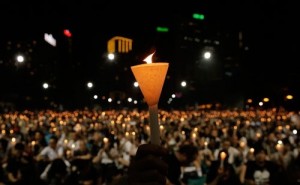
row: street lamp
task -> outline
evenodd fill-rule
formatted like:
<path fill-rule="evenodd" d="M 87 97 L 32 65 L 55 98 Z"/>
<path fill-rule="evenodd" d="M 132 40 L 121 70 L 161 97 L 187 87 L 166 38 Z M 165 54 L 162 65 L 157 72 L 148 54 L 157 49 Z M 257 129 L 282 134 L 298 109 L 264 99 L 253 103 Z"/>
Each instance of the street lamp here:
<path fill-rule="evenodd" d="M 16 61 L 19 63 L 23 63 L 25 60 L 24 56 L 22 55 L 17 55 L 16 57 Z"/>
<path fill-rule="evenodd" d="M 138 87 L 139 86 L 138 82 L 134 82 L 133 86 L 134 84 L 134 87 Z"/>
<path fill-rule="evenodd" d="M 42 83 L 44 84 L 42 85 L 44 89 L 48 89 L 49 88 L 49 84 L 45 82 L 46 83 Z"/>
<path fill-rule="evenodd" d="M 87 86 L 90 90 L 93 86 L 93 83 L 92 82 L 88 82 L 87 85 Z"/>
<path fill-rule="evenodd" d="M 203 55 L 204 59 L 208 60 L 211 59 L 212 55 L 213 54 L 209 51 L 206 51 L 206 53 L 205 51 Z"/>
<path fill-rule="evenodd" d="M 114 60 L 115 56 L 113 53 L 109 53 L 108 56 L 107 56 L 110 61 Z"/>

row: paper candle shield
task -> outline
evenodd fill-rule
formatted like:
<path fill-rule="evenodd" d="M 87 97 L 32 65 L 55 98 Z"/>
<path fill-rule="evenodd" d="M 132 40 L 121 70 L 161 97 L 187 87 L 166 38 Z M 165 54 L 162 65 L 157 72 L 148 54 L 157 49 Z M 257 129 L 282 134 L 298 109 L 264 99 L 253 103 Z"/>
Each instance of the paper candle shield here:
<path fill-rule="evenodd" d="M 167 63 L 152 63 L 148 64 L 143 64 L 130 67 L 137 81 L 147 103 L 149 107 L 150 106 L 157 104 L 158 104 L 160 96 L 164 82 L 168 68 L 169 64 Z"/>

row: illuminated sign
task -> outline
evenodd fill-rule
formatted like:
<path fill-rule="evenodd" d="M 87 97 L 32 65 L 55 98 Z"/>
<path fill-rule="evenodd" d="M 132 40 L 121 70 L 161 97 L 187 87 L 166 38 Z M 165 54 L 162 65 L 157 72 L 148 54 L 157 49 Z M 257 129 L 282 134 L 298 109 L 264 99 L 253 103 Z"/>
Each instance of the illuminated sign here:
<path fill-rule="evenodd" d="M 116 51 L 120 53 L 127 53 L 132 50 L 132 39 L 127 38 L 119 36 L 116 36 L 112 38 L 107 42 L 107 47 L 108 53 L 115 53 Z"/>

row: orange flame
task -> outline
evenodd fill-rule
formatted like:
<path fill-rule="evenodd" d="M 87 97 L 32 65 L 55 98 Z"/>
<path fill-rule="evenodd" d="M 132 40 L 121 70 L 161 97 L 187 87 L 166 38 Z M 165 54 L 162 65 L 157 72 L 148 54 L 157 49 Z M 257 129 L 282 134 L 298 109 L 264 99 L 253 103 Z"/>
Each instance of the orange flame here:
<path fill-rule="evenodd" d="M 220 155 L 221 160 L 224 160 L 226 157 L 226 153 L 225 152 L 221 152 Z"/>
<path fill-rule="evenodd" d="M 145 61 L 147 64 L 152 63 L 152 58 L 155 52 L 146 57 L 143 61 Z"/>

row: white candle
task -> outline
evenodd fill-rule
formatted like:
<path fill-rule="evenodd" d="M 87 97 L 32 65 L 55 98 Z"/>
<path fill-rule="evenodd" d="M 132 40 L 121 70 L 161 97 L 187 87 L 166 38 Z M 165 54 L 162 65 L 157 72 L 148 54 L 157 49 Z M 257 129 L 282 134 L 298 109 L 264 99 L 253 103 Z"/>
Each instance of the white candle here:
<path fill-rule="evenodd" d="M 224 161 L 226 157 L 227 156 L 225 152 L 221 152 L 220 155 L 221 160 L 221 164 L 220 167 L 223 168 L 224 166 Z"/>
<path fill-rule="evenodd" d="M 236 135 L 237 131 L 237 126 L 235 124 L 234 129 L 234 135 Z"/>
<path fill-rule="evenodd" d="M 196 133 L 192 133 L 192 140 L 195 141 L 197 137 L 197 134 Z"/>
<path fill-rule="evenodd" d="M 12 139 L 11 137 L 11 144 L 14 146 L 15 145 L 17 140 L 16 139 L 14 136 Z"/>
<path fill-rule="evenodd" d="M 207 141 L 204 142 L 205 148 L 206 149 L 207 149 L 208 143 Z"/>
<path fill-rule="evenodd" d="M 108 143 L 109 139 L 105 137 L 104 136 L 103 141 L 105 144 Z M 129 134 L 129 133 L 128 132 L 128 134 Z"/>
<path fill-rule="evenodd" d="M 254 152 L 254 148 L 250 148 L 249 151 L 252 155 Z"/>

